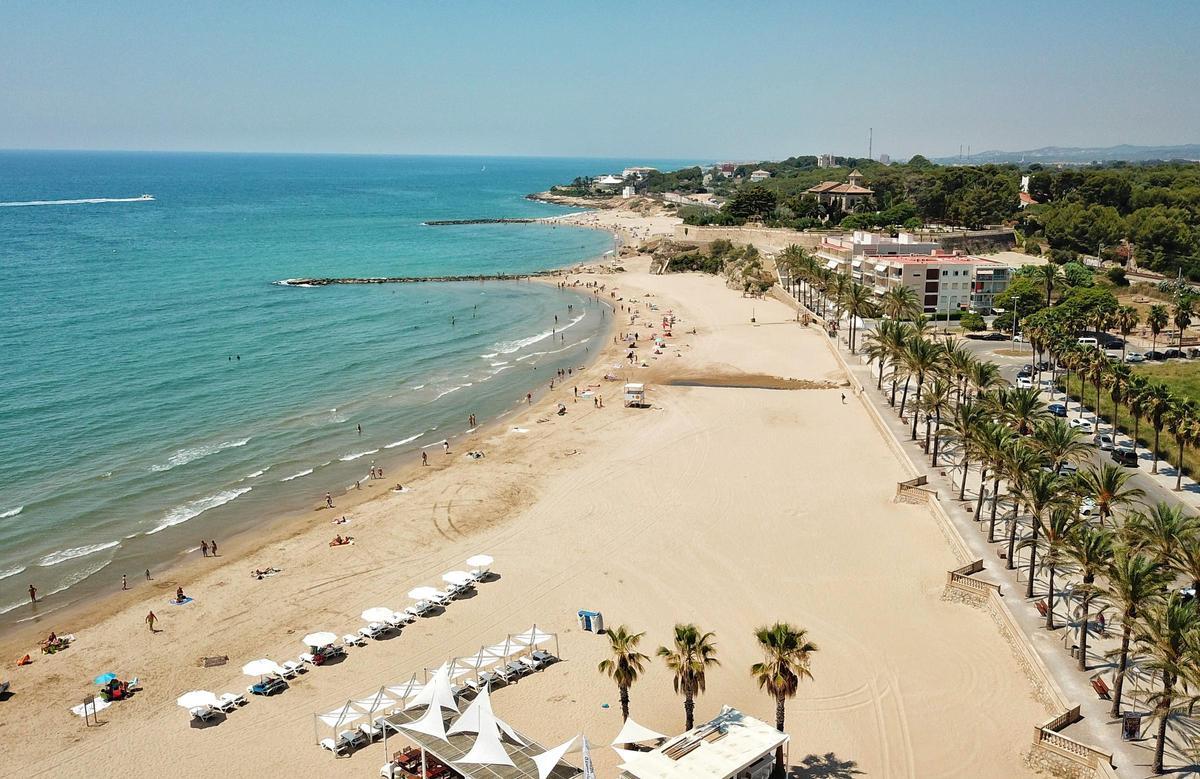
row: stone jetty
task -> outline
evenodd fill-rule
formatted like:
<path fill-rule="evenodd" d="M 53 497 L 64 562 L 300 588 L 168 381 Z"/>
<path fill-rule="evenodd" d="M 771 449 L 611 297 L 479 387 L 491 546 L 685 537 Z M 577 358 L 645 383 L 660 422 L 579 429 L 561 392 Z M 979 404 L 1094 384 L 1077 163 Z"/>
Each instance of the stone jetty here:
<path fill-rule="evenodd" d="M 437 220 L 423 222 L 422 224 L 429 226 L 444 226 L 461 225 L 484 224 L 507 224 L 511 223 L 516 224 L 533 223 L 539 221 L 538 219 L 528 218 L 479 218 L 477 219 Z"/>
<path fill-rule="evenodd" d="M 442 282 L 465 282 L 510 281 L 558 275 L 567 271 L 561 270 L 546 270 L 515 274 L 484 274 L 462 275 L 394 277 L 353 277 L 331 278 L 298 278 L 281 280 L 273 283 L 281 286 L 304 287 L 318 287 L 335 285 L 394 284 Z"/>

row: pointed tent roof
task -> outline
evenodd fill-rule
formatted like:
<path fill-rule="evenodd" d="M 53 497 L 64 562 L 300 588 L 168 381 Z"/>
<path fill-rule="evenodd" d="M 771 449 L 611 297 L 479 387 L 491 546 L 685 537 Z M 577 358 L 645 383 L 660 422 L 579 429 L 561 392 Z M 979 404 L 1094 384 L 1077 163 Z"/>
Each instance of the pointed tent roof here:
<path fill-rule="evenodd" d="M 618 754 L 621 761 L 621 768 L 634 762 L 647 755 L 648 753 L 644 752 L 619 748 L 615 746 L 611 748 Z"/>
<path fill-rule="evenodd" d="M 848 176 L 848 178 L 852 178 L 856 177 L 861 178 L 862 176 L 861 172 L 856 168 Z"/>
<path fill-rule="evenodd" d="M 527 646 L 532 646 L 540 644 L 550 640 L 555 635 L 538 629 L 535 624 L 529 630 L 522 633 L 511 636 L 511 640 Z"/>
<path fill-rule="evenodd" d="M 417 680 L 417 675 L 414 673 L 412 677 L 406 682 L 389 685 L 385 685 L 384 689 L 388 692 L 402 699 L 406 699 L 419 693 L 425 685 Z"/>
<path fill-rule="evenodd" d="M 423 706 L 438 708 L 450 709 L 457 712 L 459 710 L 451 688 L 448 664 L 443 664 L 435 673 L 430 681 L 405 704 L 405 710 Z M 432 706 L 436 702 L 439 706 Z"/>
<path fill-rule="evenodd" d="M 397 702 L 383 693 L 385 691 L 381 688 L 378 692 L 362 699 L 352 701 L 354 708 L 368 715 L 372 715 L 381 710 Z"/>
<path fill-rule="evenodd" d="M 422 717 L 409 723 L 401 723 L 399 727 L 415 732 L 425 734 L 443 741 L 447 741 L 442 710 L 436 706 L 429 706 Z"/>
<path fill-rule="evenodd" d="M 340 708 L 324 714 L 317 715 L 318 719 L 327 725 L 335 729 L 361 718 L 363 714 L 353 708 L 349 700 L 345 705 Z"/>
<path fill-rule="evenodd" d="M 623 727 L 611 743 L 615 746 L 622 744 L 636 744 L 647 741 L 653 741 L 667 738 L 666 736 L 640 725 L 630 718 L 625 720 Z"/>
<path fill-rule="evenodd" d="M 501 765 L 515 766 L 501 742 L 498 724 L 490 709 L 490 705 L 483 705 L 478 708 L 478 733 L 472 746 L 468 753 L 454 762 L 459 763 Z"/>
<path fill-rule="evenodd" d="M 537 767 L 539 779 L 547 779 L 560 760 L 570 749 L 579 736 L 576 736 L 566 742 L 543 753 L 531 757 Z"/>
<path fill-rule="evenodd" d="M 448 734 L 465 733 L 479 733 L 481 727 L 486 727 L 491 723 L 518 745 L 525 746 L 523 739 L 506 723 L 495 716 L 490 700 L 490 693 L 486 685 L 467 708 L 465 712 L 455 721 L 447 731 Z"/>

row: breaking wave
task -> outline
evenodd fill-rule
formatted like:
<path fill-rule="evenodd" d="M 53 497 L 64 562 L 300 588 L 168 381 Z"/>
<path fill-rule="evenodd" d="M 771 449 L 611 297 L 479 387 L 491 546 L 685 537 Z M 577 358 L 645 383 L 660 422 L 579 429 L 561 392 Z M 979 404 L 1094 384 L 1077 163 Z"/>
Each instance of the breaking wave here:
<path fill-rule="evenodd" d="M 247 437 L 245 438 L 178 450 L 169 457 L 165 463 L 151 466 L 150 471 L 163 472 L 230 448 L 245 446 L 251 439 Z"/>
<path fill-rule="evenodd" d="M 230 502 L 242 495 L 251 491 L 252 487 L 244 487 L 222 491 L 206 497 L 191 501 L 173 509 L 166 514 L 157 526 L 147 532 L 147 536 L 160 531 L 187 521 L 209 510 Z"/>

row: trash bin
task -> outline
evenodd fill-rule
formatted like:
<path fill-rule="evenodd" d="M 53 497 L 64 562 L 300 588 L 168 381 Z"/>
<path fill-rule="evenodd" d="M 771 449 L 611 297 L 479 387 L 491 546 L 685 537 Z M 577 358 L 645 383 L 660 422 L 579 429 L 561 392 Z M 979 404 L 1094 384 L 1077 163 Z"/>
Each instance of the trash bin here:
<path fill-rule="evenodd" d="M 1125 712 L 1123 715 L 1122 724 L 1122 739 L 1126 741 L 1137 740 L 1140 736 L 1140 723 L 1142 718 L 1142 714 Z"/>

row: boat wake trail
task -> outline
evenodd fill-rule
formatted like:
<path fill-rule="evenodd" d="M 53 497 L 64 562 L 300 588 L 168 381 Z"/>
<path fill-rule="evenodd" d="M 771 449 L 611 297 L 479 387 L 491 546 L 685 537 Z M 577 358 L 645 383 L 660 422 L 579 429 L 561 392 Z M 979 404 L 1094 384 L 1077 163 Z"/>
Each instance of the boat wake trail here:
<path fill-rule="evenodd" d="M 0 202 L 0 207 L 15 207 L 94 204 L 117 203 L 148 202 L 156 200 L 153 196 L 143 195 L 138 197 L 124 198 L 97 198 L 54 200 L 18 201 Z"/>

